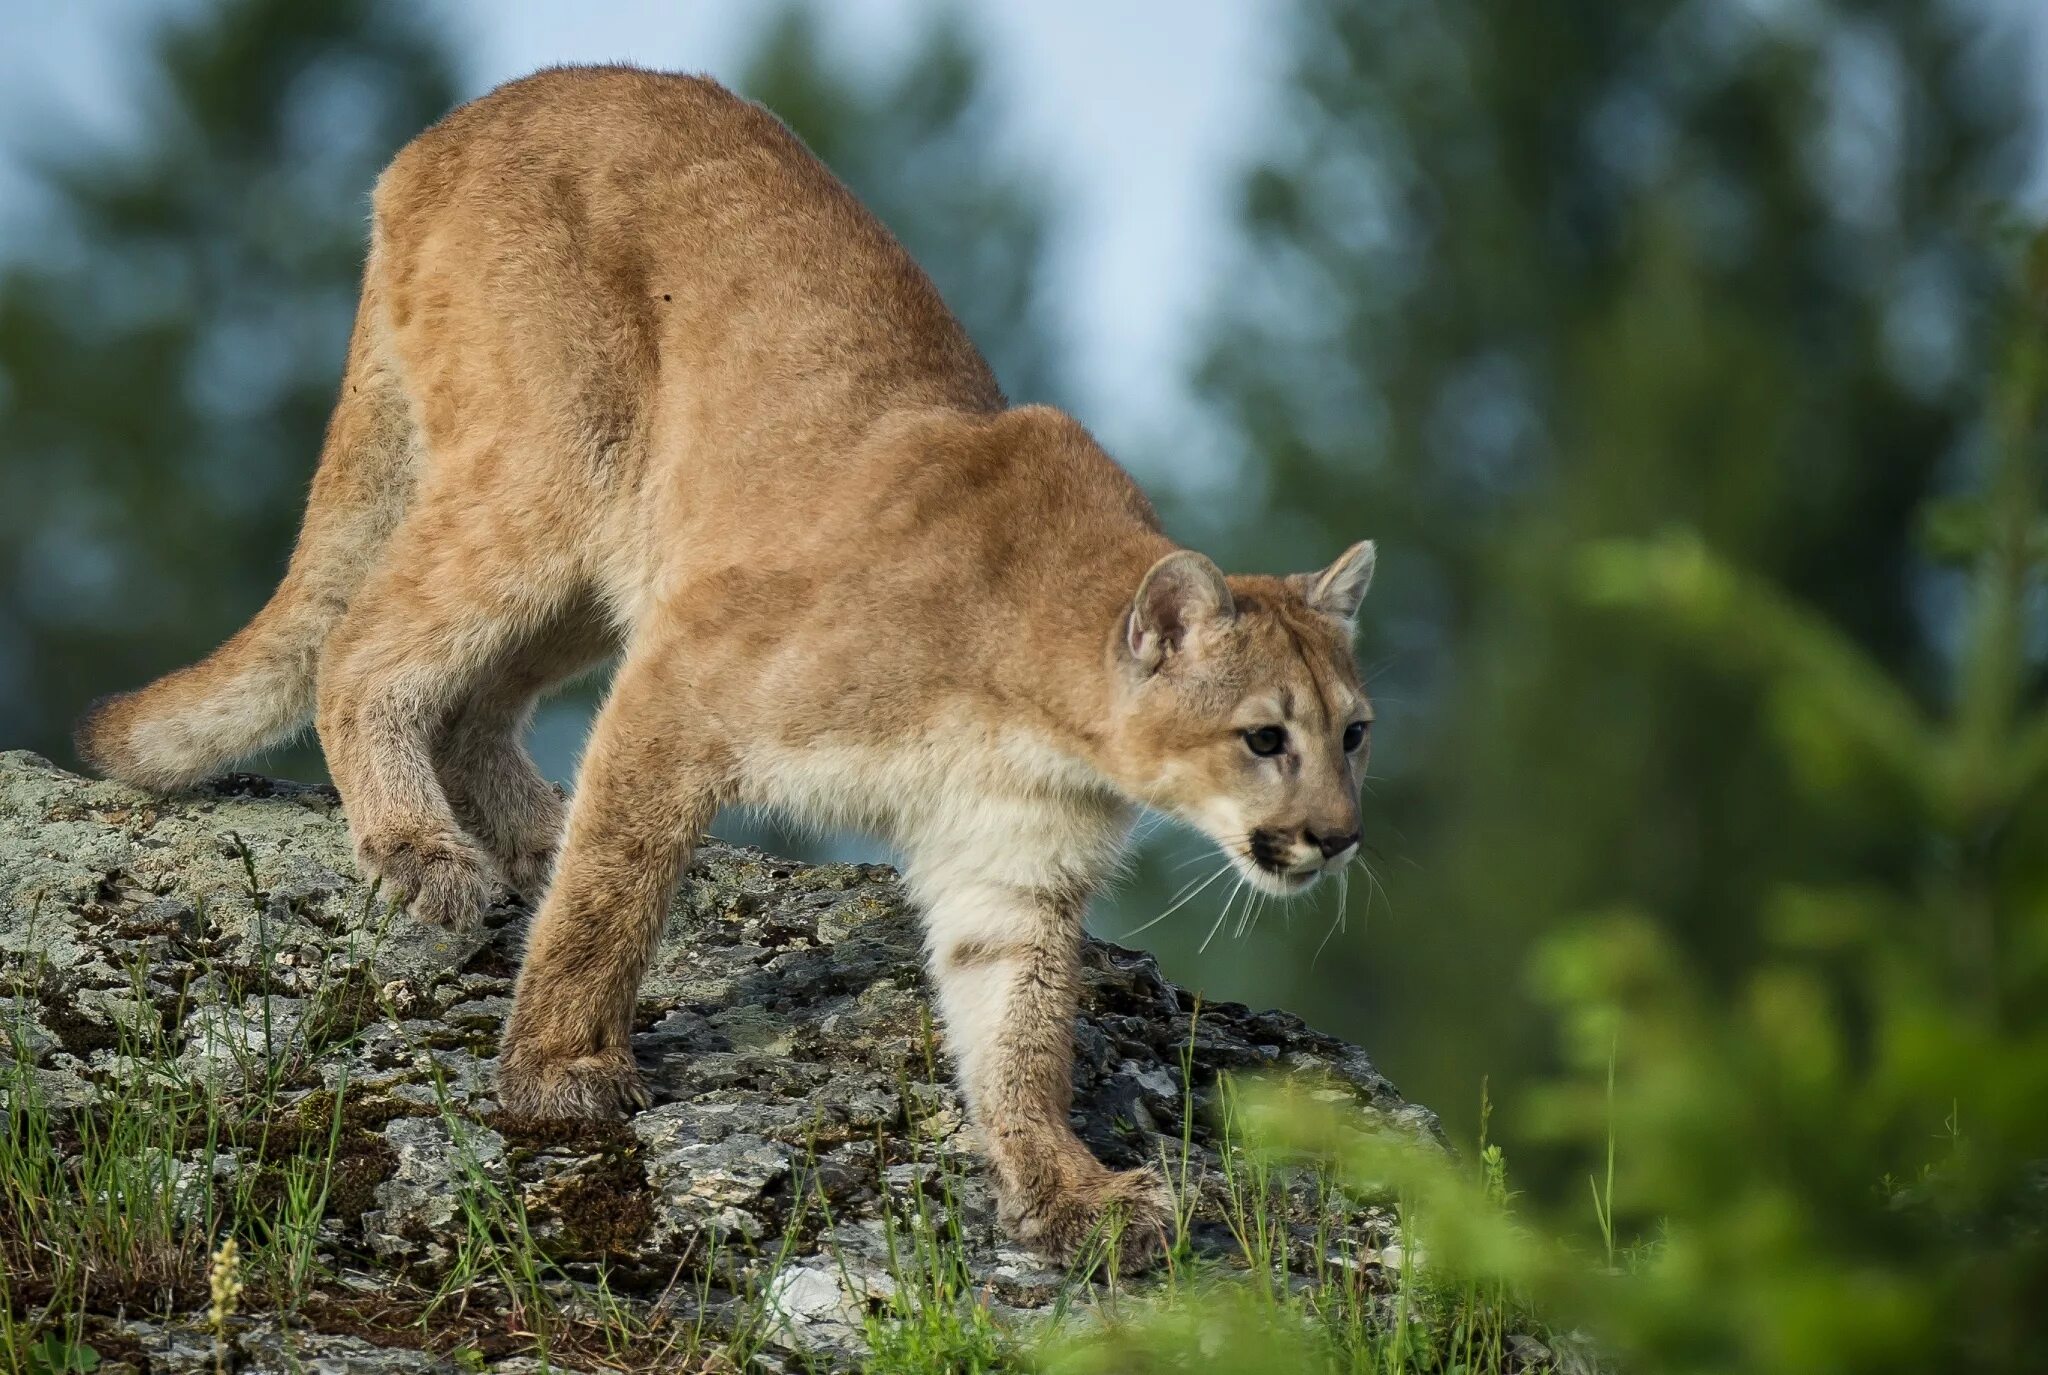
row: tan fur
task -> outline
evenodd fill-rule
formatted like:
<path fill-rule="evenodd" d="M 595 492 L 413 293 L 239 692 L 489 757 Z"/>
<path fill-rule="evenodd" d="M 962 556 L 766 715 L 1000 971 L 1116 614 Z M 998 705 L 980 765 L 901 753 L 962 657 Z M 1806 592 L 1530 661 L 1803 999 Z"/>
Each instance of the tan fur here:
<path fill-rule="evenodd" d="M 289 573 L 256 621 L 204 662 L 100 707 L 80 727 L 80 749 L 109 773 L 162 789 L 200 779 L 314 717 L 366 871 L 427 920 L 472 923 L 501 881 L 546 894 L 533 927 L 499 1066 L 502 1102 L 526 1114 L 597 1116 L 643 1101 L 628 1039 L 636 991 L 678 873 L 716 807 L 734 801 L 876 830 L 904 849 L 951 1048 L 1015 1231 L 1052 1254 L 1072 1255 L 1113 1205 L 1125 1210 L 1132 1259 L 1158 1245 L 1171 1205 L 1156 1173 L 1108 1171 L 1067 1127 L 1078 946 L 1085 903 L 1114 866 L 1136 806 L 1161 808 L 1209 831 L 1254 883 L 1293 892 L 1355 853 L 1359 751 L 1346 753 L 1343 733 L 1367 713 L 1349 648 L 1349 621 L 1371 571 L 1369 544 L 1316 576 L 1230 579 L 1165 539 L 1141 492 L 1072 418 L 1043 407 L 1012 408 L 930 283 L 881 225 L 769 114 L 704 80 L 604 68 L 542 72 L 457 111 L 404 149 L 377 185 L 371 253 L 346 375 Z M 534 698 L 620 648 L 623 658 L 565 814 L 519 742 Z M 1258 758 L 1243 732 L 1284 726 L 1285 753 Z"/>

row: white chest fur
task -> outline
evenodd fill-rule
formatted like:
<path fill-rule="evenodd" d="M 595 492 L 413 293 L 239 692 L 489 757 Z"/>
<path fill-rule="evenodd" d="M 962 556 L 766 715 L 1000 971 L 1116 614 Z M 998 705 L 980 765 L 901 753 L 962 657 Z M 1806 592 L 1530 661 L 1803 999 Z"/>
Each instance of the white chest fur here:
<path fill-rule="evenodd" d="M 810 826 L 861 830 L 877 835 L 903 850 L 914 894 L 979 880 L 1026 888 L 1105 877 L 1119 855 L 1134 812 L 1091 767 L 1020 730 L 994 729 L 972 722 L 941 722 L 914 736 L 882 746 L 838 743 L 750 749 L 743 757 L 740 801 Z"/>

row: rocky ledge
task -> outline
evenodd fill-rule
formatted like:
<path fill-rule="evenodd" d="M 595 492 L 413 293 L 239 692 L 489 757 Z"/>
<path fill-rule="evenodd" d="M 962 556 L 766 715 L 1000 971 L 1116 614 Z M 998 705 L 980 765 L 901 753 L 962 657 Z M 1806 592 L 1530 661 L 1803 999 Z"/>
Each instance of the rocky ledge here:
<path fill-rule="evenodd" d="M 241 1369 L 533 1370 L 532 1304 L 623 1306 L 640 1332 L 748 1333 L 743 1360 L 770 1369 L 856 1358 L 868 1315 L 886 1310 L 919 1261 L 919 1229 L 945 1237 L 961 1295 L 1017 1322 L 1095 1291 L 1102 1278 L 1053 1270 L 1003 1238 L 921 983 L 918 930 L 893 870 L 875 865 L 806 865 L 709 842 L 681 885 L 638 1005 L 636 1047 L 655 1105 L 617 1125 L 575 1128 L 509 1120 L 492 1100 L 494 1042 L 507 1011 L 526 909 L 508 902 L 470 936 L 422 925 L 380 903 L 356 875 L 335 792 L 241 775 L 169 800 L 74 776 L 29 753 L 0 753 L 0 1049 L 12 1045 L 4 1129 L 20 1132 L 32 1106 L 56 1125 L 45 1148 L 57 1177 L 76 1177 L 98 1121 L 195 1088 L 210 1129 L 169 1135 L 161 1177 L 198 1237 L 198 1279 L 169 1267 L 148 1292 L 86 1289 L 83 1334 L 110 1370 L 195 1371 L 214 1367 L 203 1261 L 234 1200 L 281 1210 L 288 1155 L 329 1162 L 308 1229 L 308 1287 L 282 1319 L 246 1299 L 224 1333 Z M 1436 1139 L 1435 1118 L 1401 1098 L 1361 1051 L 1282 1013 L 1205 1003 L 1164 980 L 1150 955 L 1091 940 L 1078 1036 L 1075 1127 L 1109 1164 L 1164 1160 L 1192 1203 L 1198 1243 L 1228 1255 L 1218 1075 L 1258 1070 L 1322 1076 L 1398 1131 Z M 1366 1202 L 1333 1204 L 1302 1186 L 1279 1194 L 1295 1264 L 1376 1266 L 1384 1216 Z M 19 1266 L 10 1300 L 22 1314 L 57 1299 Z M 594 1370 L 606 1359 L 556 1347 L 555 1359 Z M 0 1223 L 26 1207 L 0 1184 Z"/>

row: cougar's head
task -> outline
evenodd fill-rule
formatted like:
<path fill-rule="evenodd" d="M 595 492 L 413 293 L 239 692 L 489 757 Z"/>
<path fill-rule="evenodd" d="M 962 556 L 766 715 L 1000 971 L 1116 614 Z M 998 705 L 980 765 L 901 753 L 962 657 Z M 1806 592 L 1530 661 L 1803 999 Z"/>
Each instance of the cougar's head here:
<path fill-rule="evenodd" d="M 1275 894 L 1297 894 L 1356 857 L 1362 838 L 1358 795 L 1369 752 L 1372 714 L 1352 652 L 1353 619 L 1373 574 L 1375 551 L 1370 541 L 1355 545 L 1326 570 L 1288 577 L 1226 577 L 1203 555 L 1181 550 L 1163 558 L 1147 572 L 1126 614 L 1119 644 L 1114 739 L 1123 779 L 1141 800 L 1208 833 L 1256 887 Z"/>

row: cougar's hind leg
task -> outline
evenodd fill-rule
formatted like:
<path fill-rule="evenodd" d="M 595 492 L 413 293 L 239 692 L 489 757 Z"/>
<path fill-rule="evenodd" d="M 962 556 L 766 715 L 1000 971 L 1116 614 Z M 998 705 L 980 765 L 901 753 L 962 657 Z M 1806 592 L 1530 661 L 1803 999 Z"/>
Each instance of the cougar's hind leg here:
<path fill-rule="evenodd" d="M 360 864 L 389 900 L 404 901 L 420 919 L 459 927 L 478 921 L 502 879 L 495 861 L 458 823 L 434 766 L 433 749 L 450 716 L 508 651 L 557 617 L 574 592 L 567 578 L 524 540 L 470 506 L 423 499 L 394 532 L 378 565 L 325 646 L 318 688 L 317 726 L 331 774 L 343 798 Z"/>
<path fill-rule="evenodd" d="M 496 859 L 513 889 L 531 902 L 539 902 L 552 867 L 567 815 L 563 793 L 542 775 L 525 749 L 524 738 L 537 700 L 559 684 L 578 675 L 617 649 L 614 632 L 596 608 L 579 602 L 488 670 L 448 719 L 434 753 L 436 771 L 452 809 L 462 826 Z"/>

